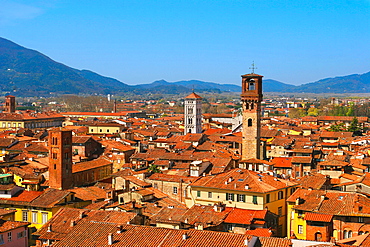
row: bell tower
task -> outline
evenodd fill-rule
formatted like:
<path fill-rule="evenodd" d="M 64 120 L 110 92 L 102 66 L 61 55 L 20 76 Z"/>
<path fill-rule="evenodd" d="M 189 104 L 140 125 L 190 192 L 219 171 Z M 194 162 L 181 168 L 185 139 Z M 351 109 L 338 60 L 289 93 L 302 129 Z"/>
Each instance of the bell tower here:
<path fill-rule="evenodd" d="M 201 114 L 202 106 L 202 99 L 200 96 L 193 92 L 185 98 L 184 120 L 185 125 L 184 128 L 184 135 L 188 134 L 189 133 L 201 133 L 202 131 L 202 112 Z"/>
<path fill-rule="evenodd" d="M 242 75 L 242 90 L 241 97 L 243 114 L 242 153 L 242 160 L 253 159 L 251 158 L 260 159 L 260 137 L 261 125 L 260 121 L 261 113 L 261 102 L 263 97 L 262 90 L 262 76 L 254 73 L 254 64 L 253 66 L 253 72 L 249 74 Z"/>
<path fill-rule="evenodd" d="M 50 188 L 62 190 L 72 188 L 73 183 L 72 168 L 72 131 L 68 130 L 55 129 L 50 131 L 49 132 L 49 145 L 50 149 L 49 158 L 49 184 Z"/>

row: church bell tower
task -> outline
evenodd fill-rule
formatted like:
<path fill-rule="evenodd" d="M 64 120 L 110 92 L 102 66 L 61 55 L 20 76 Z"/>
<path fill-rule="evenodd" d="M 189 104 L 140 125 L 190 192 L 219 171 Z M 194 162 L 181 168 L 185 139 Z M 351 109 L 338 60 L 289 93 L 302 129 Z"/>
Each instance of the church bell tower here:
<path fill-rule="evenodd" d="M 184 128 L 184 135 L 188 134 L 189 133 L 201 133 L 202 131 L 202 111 L 201 113 L 202 107 L 202 99 L 200 96 L 193 92 L 185 98 L 184 120 L 185 125 Z"/>
<path fill-rule="evenodd" d="M 262 90 L 262 76 L 253 73 L 242 75 L 242 91 L 241 96 L 243 115 L 243 126 L 242 153 L 242 160 L 246 160 L 254 158 L 256 159 L 260 159 L 260 151 L 261 147 L 260 138 L 261 125 L 260 121 L 261 113 L 261 102 L 263 97 Z"/>

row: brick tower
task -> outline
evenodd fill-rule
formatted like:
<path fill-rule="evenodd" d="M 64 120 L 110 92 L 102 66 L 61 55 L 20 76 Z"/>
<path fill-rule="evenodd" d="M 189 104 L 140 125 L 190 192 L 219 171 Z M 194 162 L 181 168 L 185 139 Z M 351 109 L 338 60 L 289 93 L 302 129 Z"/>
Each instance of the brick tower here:
<path fill-rule="evenodd" d="M 202 115 L 202 99 L 200 96 L 193 92 L 185 98 L 184 120 L 185 125 L 184 132 L 185 136 L 188 133 L 201 133 L 202 131 L 202 125 L 201 121 Z"/>
<path fill-rule="evenodd" d="M 261 102 L 263 97 L 262 90 L 262 78 L 263 76 L 252 73 L 250 74 L 242 75 L 242 91 L 241 95 L 243 115 L 243 126 L 242 153 L 242 160 L 253 159 L 251 158 L 260 159 L 260 130 Z"/>
<path fill-rule="evenodd" d="M 49 145 L 50 149 L 49 158 L 49 184 L 50 188 L 62 190 L 71 188 L 73 184 L 72 171 L 72 131 L 66 130 L 57 129 L 49 131 Z"/>
<path fill-rule="evenodd" d="M 9 95 L 5 97 L 5 112 L 8 113 L 14 113 L 15 111 L 15 96 Z"/>

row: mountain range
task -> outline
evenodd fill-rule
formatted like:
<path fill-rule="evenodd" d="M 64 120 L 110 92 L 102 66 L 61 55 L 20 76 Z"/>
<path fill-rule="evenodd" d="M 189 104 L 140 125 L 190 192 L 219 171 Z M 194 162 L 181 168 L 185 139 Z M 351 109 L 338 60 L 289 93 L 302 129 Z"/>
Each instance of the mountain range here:
<path fill-rule="evenodd" d="M 171 82 L 160 80 L 148 84 L 134 85 L 128 85 L 113 78 L 103 76 L 88 70 L 78 70 L 53 60 L 40 52 L 23 47 L 7 39 L 0 38 L 0 88 L 3 94 L 10 93 L 17 96 L 45 96 L 65 94 L 123 94 L 127 93 L 142 94 L 152 93 L 163 94 L 175 94 L 188 93 L 192 91 L 207 93 L 236 92 L 240 92 L 242 88 L 238 85 L 232 84 L 222 84 L 195 80 Z M 370 93 L 370 72 L 363 74 L 359 74 L 323 79 L 318 81 L 297 86 L 269 79 L 263 80 L 263 92 L 314 93 Z"/>

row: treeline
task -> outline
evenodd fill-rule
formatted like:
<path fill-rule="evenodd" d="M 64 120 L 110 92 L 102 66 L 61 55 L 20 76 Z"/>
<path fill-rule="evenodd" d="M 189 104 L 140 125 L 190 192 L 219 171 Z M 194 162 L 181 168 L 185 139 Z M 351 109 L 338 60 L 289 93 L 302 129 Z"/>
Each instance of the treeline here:
<path fill-rule="evenodd" d="M 319 105 L 315 105 L 315 107 L 305 108 L 289 108 L 289 118 L 298 118 L 306 116 L 355 116 L 360 117 L 358 116 L 370 117 L 370 103 L 366 103 L 359 105 L 352 104 L 346 105 L 338 105 L 326 104 L 322 101 Z"/>

